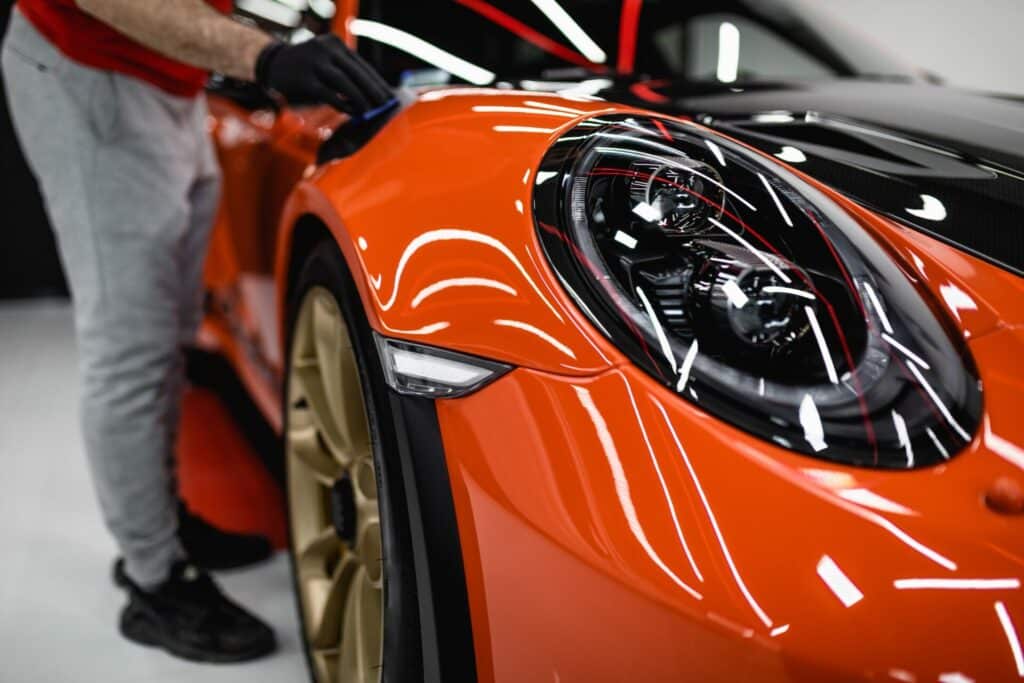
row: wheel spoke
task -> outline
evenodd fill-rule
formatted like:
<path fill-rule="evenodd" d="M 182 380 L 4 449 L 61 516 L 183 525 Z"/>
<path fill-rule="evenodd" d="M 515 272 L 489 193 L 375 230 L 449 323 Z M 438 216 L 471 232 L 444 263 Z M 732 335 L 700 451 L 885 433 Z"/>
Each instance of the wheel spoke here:
<path fill-rule="evenodd" d="M 319 413 L 324 419 L 326 429 L 330 430 L 332 441 L 340 452 L 335 454 L 343 464 L 349 465 L 352 460 L 369 452 L 369 441 L 364 408 L 361 400 L 353 400 L 352 388 L 360 388 L 360 381 L 349 336 L 341 321 L 341 314 L 333 300 L 326 296 L 320 296 L 314 301 L 313 318 L 315 353 L 322 381 L 323 395 L 327 410 Z"/>
<path fill-rule="evenodd" d="M 300 576 L 325 576 L 329 574 L 331 565 L 339 558 L 342 550 L 340 541 L 333 528 L 328 527 L 322 531 L 302 548 L 297 553 L 297 565 Z"/>
<path fill-rule="evenodd" d="M 337 647 L 341 634 L 341 621 L 346 597 L 351 591 L 351 585 L 359 569 L 357 560 L 349 551 L 343 551 L 338 563 L 329 577 L 324 578 L 322 584 L 318 587 L 320 600 L 319 609 L 315 614 L 314 623 L 310 624 L 311 641 L 316 649 L 333 649 Z"/>
<path fill-rule="evenodd" d="M 346 600 L 344 618 L 341 635 L 339 676 L 341 681 L 357 683 L 375 683 L 379 681 L 382 650 L 382 606 L 380 591 L 372 585 L 367 576 L 364 568 L 360 567 L 352 583 Z"/>
<path fill-rule="evenodd" d="M 309 413 L 296 409 L 292 414 L 288 437 L 290 441 L 292 454 L 305 466 L 309 469 L 312 475 L 325 486 L 331 486 L 341 474 L 342 466 L 327 452 Z M 310 422 L 305 425 L 293 424 L 303 416 Z"/>

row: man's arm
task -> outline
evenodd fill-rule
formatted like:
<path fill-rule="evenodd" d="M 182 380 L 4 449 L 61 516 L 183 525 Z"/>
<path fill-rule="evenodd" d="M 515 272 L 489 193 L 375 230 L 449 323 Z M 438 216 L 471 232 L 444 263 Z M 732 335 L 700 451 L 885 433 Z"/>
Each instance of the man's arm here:
<path fill-rule="evenodd" d="M 244 80 L 255 81 L 255 64 L 260 53 L 273 39 L 259 30 L 239 23 L 219 13 L 203 0 L 76 0 L 80 9 L 151 49 L 175 60 Z"/>
<path fill-rule="evenodd" d="M 359 55 L 348 49 L 336 35 L 325 35 L 294 46 L 280 42 L 259 30 L 241 24 L 220 14 L 203 0 L 76 0 L 80 9 L 145 46 L 172 59 L 240 79 L 252 81 L 283 96 L 290 101 L 321 102 L 350 113 L 366 112 L 380 107 L 393 98 L 390 87 Z"/>

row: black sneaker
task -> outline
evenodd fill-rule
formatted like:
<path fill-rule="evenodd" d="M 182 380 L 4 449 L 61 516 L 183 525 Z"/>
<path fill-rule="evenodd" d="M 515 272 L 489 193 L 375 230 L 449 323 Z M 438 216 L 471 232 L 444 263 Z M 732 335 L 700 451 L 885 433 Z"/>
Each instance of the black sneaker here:
<path fill-rule="evenodd" d="M 228 663 L 249 661 L 268 655 L 276 649 L 276 639 L 270 627 L 228 599 L 209 576 L 194 565 L 186 562 L 179 562 L 173 568 L 169 579 L 154 590 L 146 591 L 128 581 L 129 601 L 121 613 L 120 631 L 127 639 L 143 645 L 162 648 L 173 655 L 192 661 L 214 663 Z"/>
<path fill-rule="evenodd" d="M 179 503 L 179 538 L 187 557 L 198 566 L 208 570 L 221 570 L 245 567 L 267 560 L 273 553 L 273 548 L 268 538 L 260 535 L 232 533 L 219 529 L 200 517 L 189 512 L 184 503 Z"/>

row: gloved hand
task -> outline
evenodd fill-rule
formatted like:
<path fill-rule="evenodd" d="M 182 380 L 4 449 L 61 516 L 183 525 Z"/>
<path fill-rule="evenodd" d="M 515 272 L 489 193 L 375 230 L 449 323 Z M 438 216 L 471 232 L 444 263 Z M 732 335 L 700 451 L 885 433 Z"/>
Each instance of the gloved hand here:
<path fill-rule="evenodd" d="M 359 114 L 379 108 L 394 97 L 390 87 L 368 63 L 344 44 L 336 35 L 328 34 L 294 45 L 281 42 L 270 43 L 260 52 L 255 65 L 256 83 L 263 87 L 277 92 L 288 101 L 325 103 L 350 114 Z"/>

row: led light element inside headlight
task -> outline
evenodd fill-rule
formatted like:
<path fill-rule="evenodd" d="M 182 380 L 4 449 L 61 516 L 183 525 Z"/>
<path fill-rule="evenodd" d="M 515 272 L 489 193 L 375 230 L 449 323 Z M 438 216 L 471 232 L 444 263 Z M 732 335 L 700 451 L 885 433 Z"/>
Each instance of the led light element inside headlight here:
<path fill-rule="evenodd" d="M 639 366 L 686 399 L 741 428 L 791 449 L 850 464 L 911 469 L 946 460 L 970 442 L 980 419 L 981 394 L 973 364 L 964 346 L 949 334 L 924 294 L 916 289 L 868 233 L 832 201 L 782 167 L 744 147 L 697 126 L 644 118 L 605 117 L 584 122 L 554 144 L 542 163 L 534 196 L 535 215 L 543 247 L 562 281 L 590 319 Z"/>

